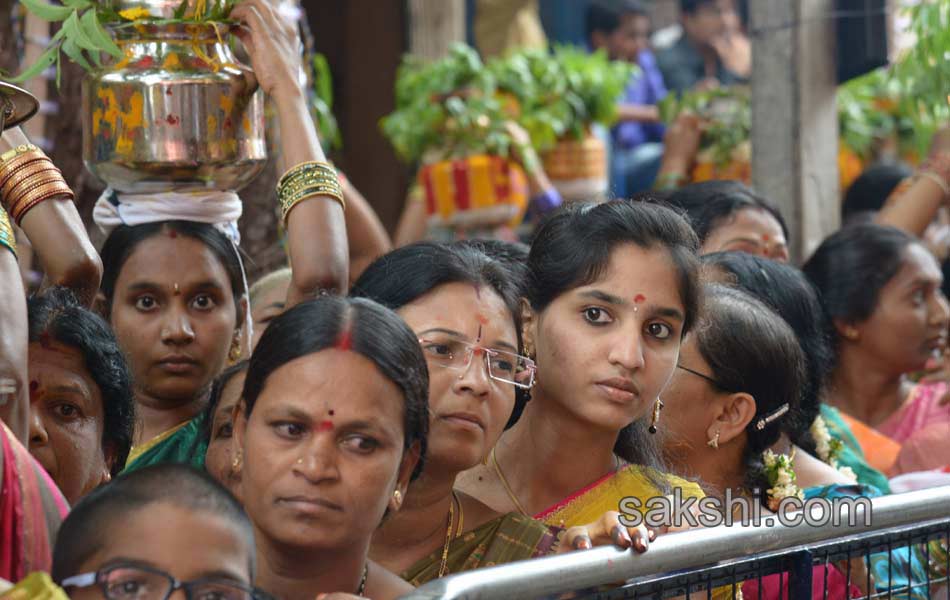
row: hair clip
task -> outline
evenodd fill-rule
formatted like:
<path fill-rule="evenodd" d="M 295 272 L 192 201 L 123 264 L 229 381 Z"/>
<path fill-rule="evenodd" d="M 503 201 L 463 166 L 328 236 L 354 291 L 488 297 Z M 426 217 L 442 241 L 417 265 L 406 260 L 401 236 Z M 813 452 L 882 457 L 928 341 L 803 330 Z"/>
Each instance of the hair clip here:
<path fill-rule="evenodd" d="M 771 413 L 764 416 L 757 421 L 755 425 L 756 429 L 760 431 L 764 429 L 767 425 L 776 420 L 789 411 L 789 404 L 785 403 Z"/>

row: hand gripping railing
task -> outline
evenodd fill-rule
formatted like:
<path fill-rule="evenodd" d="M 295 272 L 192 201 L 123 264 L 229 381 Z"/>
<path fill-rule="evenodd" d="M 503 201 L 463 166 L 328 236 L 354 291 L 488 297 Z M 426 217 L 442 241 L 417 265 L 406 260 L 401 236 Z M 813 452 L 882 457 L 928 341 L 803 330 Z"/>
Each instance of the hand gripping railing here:
<path fill-rule="evenodd" d="M 836 527 L 830 522 L 822 527 L 804 523 L 794 527 L 777 524 L 770 526 L 740 526 L 699 529 L 659 537 L 643 555 L 613 547 L 606 547 L 475 570 L 435 580 L 401 597 L 402 600 L 462 600 L 529 599 L 629 580 L 634 578 L 690 569 L 767 552 L 781 551 L 859 534 L 946 520 L 950 515 L 950 486 L 873 498 L 870 525 L 865 524 L 864 506 L 859 503 L 855 508 L 856 518 L 848 518 L 846 506 L 838 506 L 843 524 Z"/>

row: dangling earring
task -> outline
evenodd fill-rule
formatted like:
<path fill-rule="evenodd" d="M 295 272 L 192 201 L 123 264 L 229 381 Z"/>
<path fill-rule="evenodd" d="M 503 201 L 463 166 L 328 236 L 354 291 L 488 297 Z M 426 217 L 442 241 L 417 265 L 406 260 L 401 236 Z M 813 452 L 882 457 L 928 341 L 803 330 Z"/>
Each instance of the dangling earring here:
<path fill-rule="evenodd" d="M 239 449 L 233 458 L 232 465 L 232 470 L 236 472 L 241 468 L 242 460 L 242 453 Z"/>
<path fill-rule="evenodd" d="M 228 358 L 231 364 L 235 364 L 241 359 L 242 353 L 241 342 L 239 338 L 235 336 L 232 341 L 228 354 Z"/>
<path fill-rule="evenodd" d="M 658 397 L 654 405 L 651 423 L 648 430 L 651 434 L 655 434 L 657 431 L 657 424 L 660 418 L 660 412 L 664 405 L 663 401 Z"/>
<path fill-rule="evenodd" d="M 708 446 L 714 449 L 718 449 L 720 436 L 720 432 L 717 428 L 715 435 L 713 439 L 707 441 Z"/>

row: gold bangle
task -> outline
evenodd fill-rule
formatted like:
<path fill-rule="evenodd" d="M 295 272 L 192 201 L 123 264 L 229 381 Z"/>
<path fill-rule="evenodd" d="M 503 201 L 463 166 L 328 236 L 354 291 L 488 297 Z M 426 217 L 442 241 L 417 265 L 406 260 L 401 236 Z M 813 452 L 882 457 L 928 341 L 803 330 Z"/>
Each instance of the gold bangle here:
<path fill-rule="evenodd" d="M 15 235 L 12 228 L 8 214 L 0 207 L 0 244 L 8 248 L 13 253 L 15 258 L 17 255 L 17 251 Z"/>
<path fill-rule="evenodd" d="M 17 155 L 32 151 L 41 151 L 38 147 L 32 144 L 22 144 L 3 153 L 0 157 L 0 165 Z"/>
<path fill-rule="evenodd" d="M 67 196 L 70 201 L 73 197 L 73 191 L 64 184 L 56 183 L 50 183 L 40 187 L 33 191 L 28 202 L 17 208 L 18 212 L 14 218 L 18 226 L 26 215 L 26 214 L 40 203 L 58 196 Z"/>
<path fill-rule="evenodd" d="M 312 169 L 324 169 L 336 172 L 331 163 L 319 161 L 306 161 L 289 168 L 278 181 L 278 183 L 298 171 Z"/>
<path fill-rule="evenodd" d="M 285 201 L 289 200 L 313 190 L 325 191 L 332 194 L 342 196 L 343 192 L 339 185 L 323 183 L 312 183 L 289 189 L 285 189 L 281 191 L 280 198 Z"/>
<path fill-rule="evenodd" d="M 23 181 L 38 173 L 55 170 L 60 171 L 47 158 L 26 163 L 15 169 L 6 177 L 0 182 L 0 194 L 9 194 Z"/>
<path fill-rule="evenodd" d="M 279 201 L 281 205 L 288 205 L 292 204 L 299 199 L 308 196 L 316 194 L 323 194 L 342 198 L 343 194 L 337 185 L 336 187 L 323 184 L 317 184 L 309 186 L 303 187 L 292 192 L 285 192 L 280 196 Z"/>
<path fill-rule="evenodd" d="M 7 163 L 0 165 L 0 188 L 6 187 L 8 181 L 24 169 L 33 164 L 49 160 L 47 157 L 30 154 L 24 154 L 18 156 Z"/>
<path fill-rule="evenodd" d="M 297 165 L 287 170 L 278 181 L 277 188 L 278 193 L 286 185 L 295 179 L 304 175 L 310 174 L 317 175 L 323 175 L 327 177 L 331 177 L 338 181 L 336 171 L 331 164 L 323 162 L 309 161 Z"/>
<path fill-rule="evenodd" d="M 17 184 L 2 192 L 3 197 L 6 201 L 6 208 L 12 215 L 15 211 L 12 209 L 22 198 L 24 191 L 40 183 L 53 182 L 62 180 L 62 174 L 57 171 L 45 170 L 35 172 L 17 182 Z"/>
<path fill-rule="evenodd" d="M 15 199 L 10 205 L 9 214 L 18 225 L 24 212 L 23 207 L 27 205 L 31 199 L 35 197 L 35 192 L 40 189 L 50 185 L 55 185 L 64 188 L 69 187 L 59 178 L 48 178 L 36 182 L 20 190 Z"/>
<path fill-rule="evenodd" d="M 283 186 L 277 193 L 281 195 L 292 194 L 298 192 L 302 189 L 316 185 L 325 185 L 342 191 L 342 188 L 337 181 L 322 179 L 305 179 Z"/>
<path fill-rule="evenodd" d="M 47 158 L 46 154 L 39 149 L 35 147 L 24 152 L 19 152 L 7 159 L 0 162 L 0 172 L 6 173 L 24 163 Z"/>
<path fill-rule="evenodd" d="M 281 220 L 286 230 L 288 217 L 291 210 L 303 201 L 320 196 L 330 198 L 337 202 L 341 207 L 341 208 L 345 213 L 345 202 L 341 195 L 339 196 L 323 192 L 319 192 L 313 194 L 297 197 L 290 203 L 281 206 Z"/>
<path fill-rule="evenodd" d="M 5 197 L 14 195 L 21 186 L 28 185 L 39 178 L 46 177 L 57 176 L 62 177 L 61 171 L 50 163 L 47 165 L 41 164 L 32 169 L 24 169 L 17 175 L 10 178 L 4 186 L 0 187 L 0 193 Z"/>

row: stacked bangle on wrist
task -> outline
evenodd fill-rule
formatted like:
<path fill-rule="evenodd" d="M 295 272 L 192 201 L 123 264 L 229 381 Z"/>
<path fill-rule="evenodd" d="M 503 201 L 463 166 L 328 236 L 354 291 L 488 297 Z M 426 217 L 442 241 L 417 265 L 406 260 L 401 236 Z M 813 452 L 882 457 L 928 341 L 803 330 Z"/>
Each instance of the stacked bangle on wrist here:
<path fill-rule="evenodd" d="M 13 253 L 16 258 L 17 252 L 15 236 L 6 211 L 0 208 L 0 246 L 3 246 L 7 248 Z"/>
<path fill-rule="evenodd" d="M 53 197 L 62 196 L 72 200 L 75 195 L 66 183 L 61 172 L 45 154 L 42 150 L 31 144 L 25 144 L 17 147 L 0 155 L 0 197 L 3 207 L 18 226 L 27 212 L 40 203 Z"/>
<path fill-rule="evenodd" d="M 304 162 L 290 169 L 282 176 L 277 185 L 277 193 L 281 214 L 281 220 L 286 227 L 288 216 L 292 208 L 302 201 L 317 196 L 324 196 L 334 199 L 345 211 L 345 202 L 341 182 L 335 169 L 329 163 L 315 162 Z"/>

